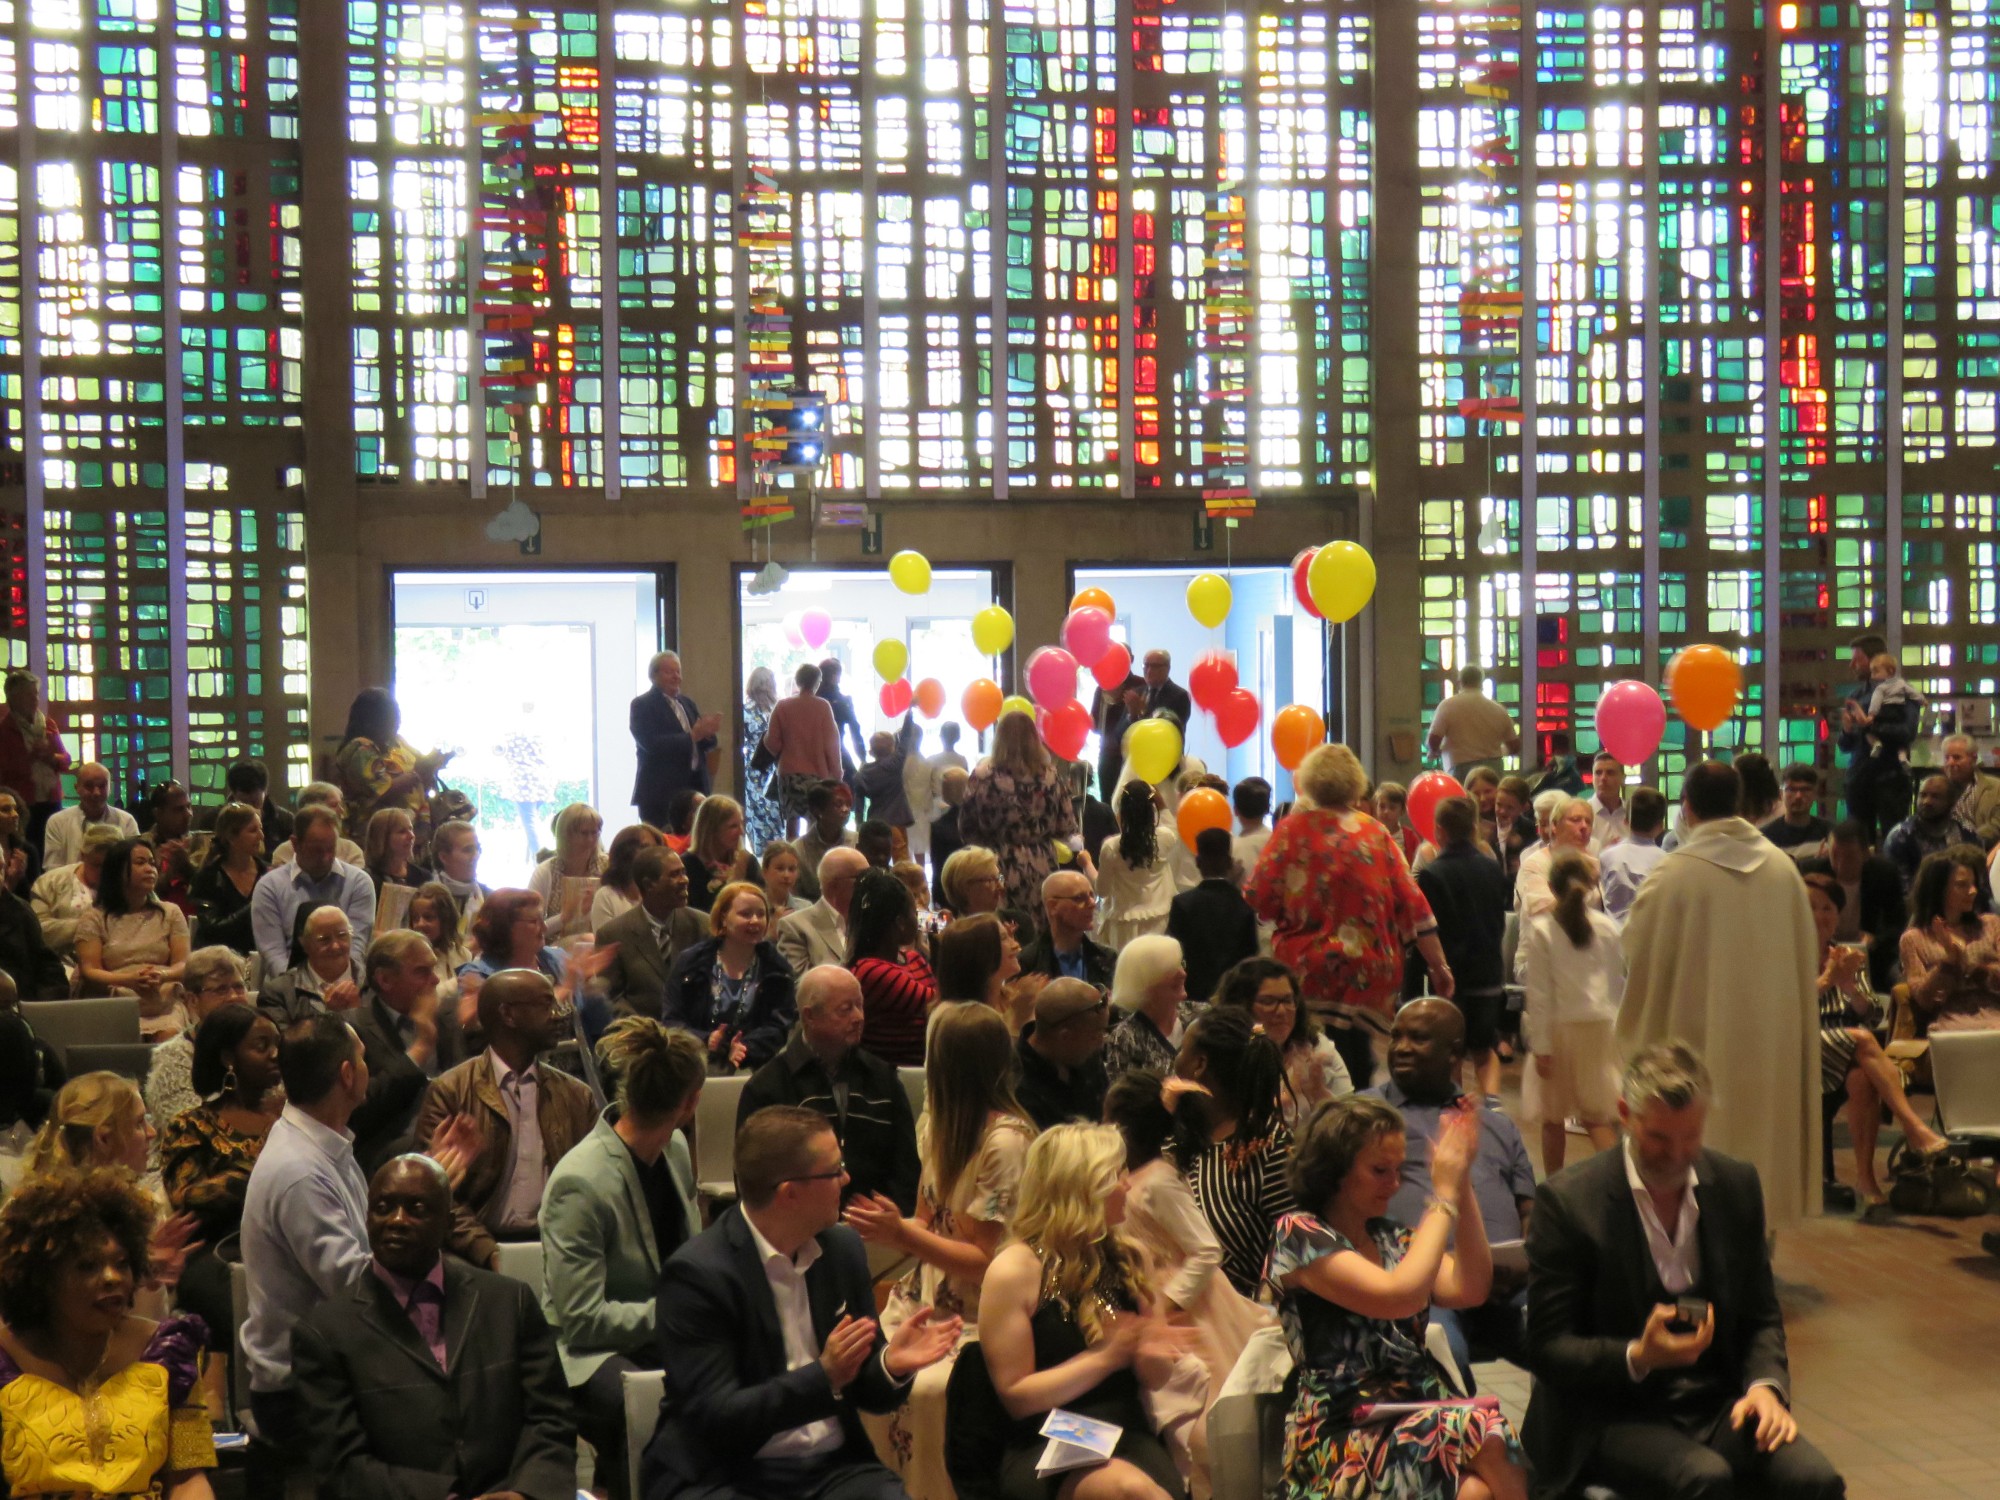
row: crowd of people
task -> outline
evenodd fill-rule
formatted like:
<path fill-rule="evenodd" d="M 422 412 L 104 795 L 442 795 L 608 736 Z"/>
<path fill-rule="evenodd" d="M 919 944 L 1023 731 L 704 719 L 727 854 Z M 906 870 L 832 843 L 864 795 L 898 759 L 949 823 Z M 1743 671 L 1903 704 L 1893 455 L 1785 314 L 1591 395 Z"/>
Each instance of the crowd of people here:
<path fill-rule="evenodd" d="M 1239 1363 L 1280 1344 L 1295 1371 L 1284 1495 L 1515 1500 L 1535 1474 L 1637 1497 L 1725 1494 L 1734 1475 L 1804 1498 L 1842 1490 L 1795 1424 L 1766 1238 L 1817 1202 L 1821 1108 L 1846 1109 L 1865 1203 L 1886 1199 L 1875 1158 L 1885 1109 L 1917 1165 L 1952 1149 L 1909 1105 L 1902 1040 L 2000 1022 L 2000 922 L 1989 889 L 2000 789 L 1956 737 L 1904 816 L 1880 822 L 1909 773 L 1894 661 L 1858 646 L 1850 815 L 1823 819 L 1820 771 L 1743 756 L 1689 767 L 1675 808 L 1601 753 L 1586 782 L 1566 740 L 1528 777 L 1507 771 L 1521 738 L 1470 670 L 1437 714 L 1429 744 L 1465 787 L 1416 829 L 1405 794 L 1334 743 L 1304 757 L 1287 806 L 1257 777 L 1230 785 L 1191 757 L 1156 787 L 1124 765 L 1120 737 L 1147 717 L 1190 711 L 1164 651 L 1092 706 L 1104 748 L 1093 767 L 1052 757 L 1026 714 L 1001 717 L 982 757 L 924 756 L 911 720 L 865 743 L 833 662 L 800 666 L 792 698 L 753 678 L 737 800 L 714 790 L 720 717 L 697 709 L 669 652 L 632 708 L 640 820 L 604 843 L 601 811 L 572 805 L 524 889 L 480 883 L 478 827 L 437 795 L 443 756 L 404 743 L 389 694 L 363 693 L 324 780 L 281 808 L 260 765 L 231 767 L 223 806 L 199 810 L 174 782 L 116 808 L 103 767 L 72 764 L 32 676 L 10 676 L 0 751 L 0 1105 L 21 1149 L 0 1225 L 0 1454 L 13 1493 L 206 1495 L 233 1360 L 249 1394 L 248 1492 L 260 1500 L 307 1476 L 325 1496 L 570 1497 L 583 1438 L 600 1495 L 627 1500 L 628 1443 L 643 1444 L 643 1500 L 703 1493 L 929 1500 L 1139 1500 L 1209 1494 L 1206 1413 Z M 153 1049 L 145 1079 L 64 1071 L 15 1001 L 129 994 Z M 700 1193 L 688 1139 L 706 1081 L 740 1079 L 730 1193 Z M 1044 1421 L 1057 1410 L 1112 1425 L 1110 1457 L 1048 1473 Z M 1468 1387 L 1474 1360 L 1498 1356 L 1535 1375 L 1522 1432 Z M 1226 793 L 1237 822 L 1181 844 L 1174 810 L 1198 787 Z M 627 1433 L 625 1376 L 663 1371 L 659 1429 Z M 540 1247 L 543 1293 L 501 1273 L 515 1244 Z M 100 1438 L 82 1430 L 91 1401 L 131 1418 Z M 1504 1069 L 1519 1062 L 1521 1107 L 1502 1108 Z"/>

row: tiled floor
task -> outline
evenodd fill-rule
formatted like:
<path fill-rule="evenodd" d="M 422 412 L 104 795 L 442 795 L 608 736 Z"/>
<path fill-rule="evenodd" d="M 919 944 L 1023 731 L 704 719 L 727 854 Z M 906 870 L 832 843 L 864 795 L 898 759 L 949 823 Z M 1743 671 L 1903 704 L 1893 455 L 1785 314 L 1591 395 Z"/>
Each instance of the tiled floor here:
<path fill-rule="evenodd" d="M 1906 1218 L 1880 1224 L 1829 1215 L 1779 1237 L 1774 1263 L 1786 1316 L 1795 1401 L 1802 1428 L 1844 1474 L 1851 1500 L 2000 1500 L 2000 1261 L 1981 1250 L 1980 1233 L 2000 1227 L 2000 1217 L 1966 1221 Z M 1479 1366 L 1476 1376 L 1517 1420 L 1527 1401 L 1528 1377 L 1510 1366 Z M 1843 1148 L 1835 1154 L 1841 1180 L 1853 1182 L 1852 1155 Z M 1572 1161 L 1588 1145 L 1572 1139 Z"/>

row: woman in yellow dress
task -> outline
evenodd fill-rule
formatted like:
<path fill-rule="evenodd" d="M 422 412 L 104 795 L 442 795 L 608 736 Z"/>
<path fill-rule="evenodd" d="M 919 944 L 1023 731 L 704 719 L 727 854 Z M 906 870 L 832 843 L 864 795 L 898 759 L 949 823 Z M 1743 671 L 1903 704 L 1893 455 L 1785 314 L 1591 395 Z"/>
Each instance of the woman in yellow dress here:
<path fill-rule="evenodd" d="M 126 1171 L 102 1167 L 56 1178 L 30 1178 L 0 1209 L 0 1468 L 9 1496 L 156 1497 L 160 1500 L 213 1500 L 206 1472 L 216 1461 L 209 1417 L 194 1394 L 206 1332 L 199 1318 L 180 1316 L 157 1322 L 133 1314 L 134 1297 L 147 1275 L 155 1208 Z"/>

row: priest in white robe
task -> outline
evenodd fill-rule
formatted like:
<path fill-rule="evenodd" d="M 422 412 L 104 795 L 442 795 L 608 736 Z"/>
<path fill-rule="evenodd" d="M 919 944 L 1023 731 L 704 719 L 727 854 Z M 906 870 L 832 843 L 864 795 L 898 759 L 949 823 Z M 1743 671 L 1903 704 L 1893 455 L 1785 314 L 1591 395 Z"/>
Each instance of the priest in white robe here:
<path fill-rule="evenodd" d="M 1761 1177 L 1769 1226 L 1792 1225 L 1819 1205 L 1820 1082 L 1815 929 L 1804 884 L 1795 863 L 1736 813 L 1740 786 L 1737 772 L 1725 763 L 1707 762 L 1690 769 L 1683 787 L 1683 840 L 1651 872 L 1632 905 L 1624 942 L 1629 973 L 1616 1034 L 1627 1058 L 1645 1044 L 1671 1039 L 1688 1041 L 1703 1055 L 1716 1084 L 1706 1139 L 1713 1149 L 1754 1164 Z"/>

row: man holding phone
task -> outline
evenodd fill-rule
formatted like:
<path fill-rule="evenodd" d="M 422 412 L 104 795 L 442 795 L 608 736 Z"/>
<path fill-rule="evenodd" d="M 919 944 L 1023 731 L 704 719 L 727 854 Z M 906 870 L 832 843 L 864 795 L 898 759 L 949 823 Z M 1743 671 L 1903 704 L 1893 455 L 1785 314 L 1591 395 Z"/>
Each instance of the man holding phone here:
<path fill-rule="evenodd" d="M 1646 1045 L 1630 1060 L 1619 1103 L 1626 1141 L 1548 1179 L 1539 1190 L 1528 1231 L 1529 1291 L 1525 1358 L 1535 1382 L 1521 1437 L 1546 1494 L 1570 1494 L 1593 1482 L 1611 1487 L 1625 1500 L 1707 1500 L 1734 1495 L 1738 1485 L 1784 1500 L 1836 1500 L 1846 1492 L 1840 1475 L 1799 1432 L 1791 1410 L 1785 1335 L 1767 1250 L 1762 1196 L 1755 1168 L 1702 1147 L 1711 1087 L 1705 1064 L 1684 1042 Z"/>

